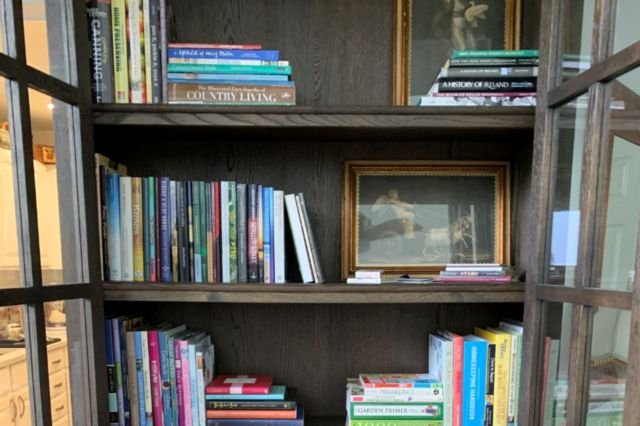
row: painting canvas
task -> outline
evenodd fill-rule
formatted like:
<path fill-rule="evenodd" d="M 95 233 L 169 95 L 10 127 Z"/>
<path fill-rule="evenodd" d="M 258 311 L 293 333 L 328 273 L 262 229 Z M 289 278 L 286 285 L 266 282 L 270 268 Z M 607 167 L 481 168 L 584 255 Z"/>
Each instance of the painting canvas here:
<path fill-rule="evenodd" d="M 508 169 L 506 164 L 414 164 L 350 164 L 345 174 L 349 177 L 344 190 L 349 192 L 343 216 L 348 219 L 343 228 L 348 228 L 346 255 L 342 258 L 349 265 L 343 265 L 343 274 L 353 273 L 356 269 L 381 268 L 390 272 L 427 274 L 439 272 L 447 263 L 501 263 L 506 261 L 506 210 Z"/>

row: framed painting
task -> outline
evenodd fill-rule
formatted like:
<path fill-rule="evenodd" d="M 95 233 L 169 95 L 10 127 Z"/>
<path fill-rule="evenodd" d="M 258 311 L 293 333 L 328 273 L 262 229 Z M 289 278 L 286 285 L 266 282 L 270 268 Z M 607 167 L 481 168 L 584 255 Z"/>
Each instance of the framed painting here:
<path fill-rule="evenodd" d="M 451 54 L 451 50 L 480 50 L 519 49 L 521 38 L 521 0 L 396 0 L 395 23 L 394 68 L 393 73 L 394 105 L 416 105 L 419 98 L 427 93 L 436 79 L 439 71 Z"/>
<path fill-rule="evenodd" d="M 343 280 L 362 269 L 381 269 L 390 275 L 436 275 L 449 263 L 510 263 L 510 216 L 509 165 L 505 162 L 356 161 L 347 161 L 344 165 L 343 176 L 341 276 Z"/>

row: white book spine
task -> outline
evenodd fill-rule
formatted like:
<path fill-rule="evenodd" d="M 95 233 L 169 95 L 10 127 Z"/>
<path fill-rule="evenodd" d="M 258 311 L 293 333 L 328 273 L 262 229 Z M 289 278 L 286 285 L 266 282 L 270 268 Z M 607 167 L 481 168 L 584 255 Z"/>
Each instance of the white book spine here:
<path fill-rule="evenodd" d="M 284 246 L 285 236 L 284 209 L 284 192 L 277 189 L 274 193 L 274 239 L 275 273 L 275 284 L 285 283 L 285 250 Z"/>
<path fill-rule="evenodd" d="M 222 270 L 222 283 L 230 283 L 230 241 L 229 218 L 229 182 L 223 180 L 220 184 L 220 222 L 221 230 Z"/>
<path fill-rule="evenodd" d="M 315 241 L 314 234 L 309 218 L 303 193 L 296 194 L 296 199 L 304 237 L 305 243 L 310 261 L 313 276 L 316 283 L 324 283 L 324 277 L 321 268 L 319 256 Z"/>
<path fill-rule="evenodd" d="M 123 176 L 120 179 L 120 214 L 121 236 L 121 277 L 123 281 L 133 281 L 134 278 L 133 273 L 134 268 L 133 255 L 133 238 L 132 215 L 132 198 L 131 177 Z"/>
<path fill-rule="evenodd" d="M 311 269 L 310 262 L 305 244 L 300 217 L 298 211 L 295 194 L 288 194 L 284 196 L 287 213 L 293 237 L 296 254 L 303 283 L 310 283 L 314 281 Z"/>
<path fill-rule="evenodd" d="M 358 270 L 356 271 L 355 272 L 355 278 L 377 279 L 381 279 L 383 274 L 383 270 Z"/>
<path fill-rule="evenodd" d="M 129 39 L 129 74 L 131 98 L 130 99 L 131 103 L 144 103 L 144 93 L 143 84 L 144 86 L 142 67 L 142 50 L 140 44 L 141 31 L 140 30 L 140 0 L 127 0 L 127 24 L 129 29 L 128 33 Z"/>
<path fill-rule="evenodd" d="M 143 68 L 144 72 L 142 74 L 144 78 L 143 84 L 145 88 L 144 92 L 145 96 L 143 101 L 146 103 L 152 103 L 152 68 L 151 61 L 152 57 L 151 44 L 151 21 L 150 0 L 141 0 L 143 3 L 143 17 L 144 31 L 142 35 L 144 42 L 144 61 Z"/>
<path fill-rule="evenodd" d="M 151 382 L 150 363 L 148 347 L 148 331 L 141 331 L 142 360 L 143 364 L 144 390 L 146 424 L 151 424 L 148 422 L 153 422 L 153 412 L 152 393 Z"/>
<path fill-rule="evenodd" d="M 443 426 L 451 426 L 453 419 L 453 403 L 452 399 L 453 395 L 453 342 L 440 336 L 434 335 L 429 335 L 429 373 L 437 377 L 443 384 L 443 408 L 444 412 L 443 421 Z"/>
<path fill-rule="evenodd" d="M 510 422 L 507 424 L 515 426 L 516 422 L 518 398 L 518 387 L 517 389 L 518 379 L 517 375 L 518 371 L 519 351 L 518 353 L 520 336 L 509 333 L 511 336 L 511 358 L 509 376 L 509 383 L 508 388 L 509 392 L 508 409 L 508 419 L 514 419 L 514 422 Z"/>

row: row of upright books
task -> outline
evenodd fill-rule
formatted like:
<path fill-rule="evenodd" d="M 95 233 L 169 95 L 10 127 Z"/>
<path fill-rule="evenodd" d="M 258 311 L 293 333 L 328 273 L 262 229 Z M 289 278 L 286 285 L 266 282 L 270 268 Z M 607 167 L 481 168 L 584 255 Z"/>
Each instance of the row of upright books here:
<path fill-rule="evenodd" d="M 454 50 L 450 57 L 440 71 L 435 82 L 426 96 L 421 97 L 420 105 L 425 106 L 535 106 L 538 69 L 538 50 L 494 50 L 464 51 Z"/>
<path fill-rule="evenodd" d="M 214 368 L 214 347 L 211 337 L 205 333 L 189 330 L 185 325 L 175 326 L 164 324 L 154 326 L 144 323 L 143 318 L 121 316 L 105 320 L 105 338 L 110 426 L 159 426 L 206 425 L 205 398 L 205 385 L 213 380 Z"/>
<path fill-rule="evenodd" d="M 88 25 L 91 50 L 91 84 L 94 103 L 176 103 L 230 105 L 295 105 L 295 86 L 291 79 L 291 68 L 288 61 L 281 61 L 279 51 L 262 49 L 262 45 L 181 43 L 170 43 L 168 35 L 171 28 L 171 8 L 167 0 L 87 0 Z"/>
<path fill-rule="evenodd" d="M 148 282 L 243 283 L 247 282 L 274 283 L 286 283 L 285 210 L 303 283 L 320 283 L 324 281 L 318 253 L 303 194 L 288 194 L 268 186 L 240 183 L 233 181 L 175 181 L 167 177 L 127 177 L 125 168 L 98 154 L 96 176 L 99 189 L 99 212 L 103 274 L 105 281 Z"/>
<path fill-rule="evenodd" d="M 480 263 L 478 264 L 447 264 L 444 270 L 434 277 L 434 281 L 448 283 L 497 283 L 506 284 L 517 280 L 515 269 L 511 266 L 499 264 L 492 264 Z"/>

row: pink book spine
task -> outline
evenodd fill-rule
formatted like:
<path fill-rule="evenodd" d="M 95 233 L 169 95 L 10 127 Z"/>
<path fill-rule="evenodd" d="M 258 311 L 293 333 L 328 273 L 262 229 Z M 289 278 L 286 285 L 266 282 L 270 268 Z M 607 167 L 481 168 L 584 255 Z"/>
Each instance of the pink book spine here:
<path fill-rule="evenodd" d="M 193 418 L 191 410 L 191 399 L 190 378 L 190 374 L 188 350 L 188 342 L 184 340 L 180 342 L 181 359 L 182 367 L 183 396 L 183 400 L 185 416 L 185 426 L 192 426 Z"/>
<path fill-rule="evenodd" d="M 158 336 L 158 330 L 150 330 L 148 333 L 148 340 L 150 364 L 151 383 L 154 426 L 163 426 L 163 406 L 160 375 L 160 358 Z"/>
<path fill-rule="evenodd" d="M 184 394 L 184 386 L 182 372 L 182 366 L 180 346 L 180 342 L 177 338 L 174 341 L 175 373 L 176 377 L 177 401 L 178 407 L 178 426 L 185 426 Z"/>
<path fill-rule="evenodd" d="M 455 336 L 453 339 L 453 369 L 454 373 L 453 378 L 453 426 L 462 426 L 462 393 L 463 371 L 463 354 L 464 350 L 463 345 L 463 340 L 462 336 Z"/>

